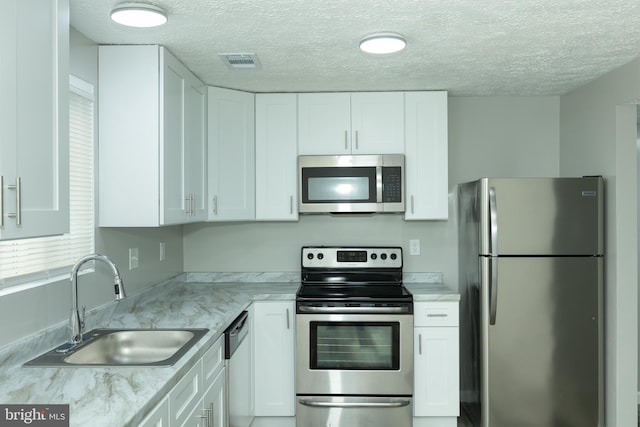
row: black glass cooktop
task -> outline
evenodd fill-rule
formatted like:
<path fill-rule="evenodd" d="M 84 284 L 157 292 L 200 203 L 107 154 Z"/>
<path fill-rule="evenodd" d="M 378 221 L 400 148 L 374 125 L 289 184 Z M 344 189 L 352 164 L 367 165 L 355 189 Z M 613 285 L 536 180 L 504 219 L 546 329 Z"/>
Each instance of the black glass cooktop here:
<path fill-rule="evenodd" d="M 397 301 L 412 301 L 411 293 L 402 285 L 398 284 L 337 284 L 333 285 L 325 284 L 319 285 L 305 284 L 300 287 L 297 294 L 297 299 L 307 301 L 323 300 L 326 301 L 374 301 L 378 300 Z"/>

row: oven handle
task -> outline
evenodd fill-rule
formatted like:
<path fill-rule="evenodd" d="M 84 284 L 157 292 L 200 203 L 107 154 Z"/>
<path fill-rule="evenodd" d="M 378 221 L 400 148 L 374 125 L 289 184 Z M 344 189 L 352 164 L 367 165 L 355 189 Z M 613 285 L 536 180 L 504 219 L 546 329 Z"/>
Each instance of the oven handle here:
<path fill-rule="evenodd" d="M 340 402 L 320 401 L 316 401 L 308 399 L 298 399 L 299 403 L 305 406 L 312 407 L 321 407 L 344 408 L 394 408 L 407 406 L 411 404 L 410 400 L 369 401 L 364 400 L 359 402 Z"/>
<path fill-rule="evenodd" d="M 391 313 L 395 314 L 400 313 L 410 313 L 410 307 L 328 307 L 312 306 L 298 305 L 298 311 L 305 313 L 329 313 L 352 314 L 387 314 Z"/>

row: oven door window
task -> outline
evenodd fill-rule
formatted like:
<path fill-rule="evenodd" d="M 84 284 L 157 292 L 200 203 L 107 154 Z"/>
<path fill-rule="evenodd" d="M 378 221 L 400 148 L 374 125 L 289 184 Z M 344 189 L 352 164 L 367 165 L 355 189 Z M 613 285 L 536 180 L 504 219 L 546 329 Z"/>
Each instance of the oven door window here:
<path fill-rule="evenodd" d="M 373 203 L 377 202 L 376 179 L 376 167 L 324 167 L 322 168 L 303 168 L 302 173 L 302 197 L 304 203 Z"/>
<path fill-rule="evenodd" d="M 310 326 L 310 368 L 326 370 L 399 370 L 399 338 L 400 326 L 398 322 L 333 322 L 311 321 Z"/>

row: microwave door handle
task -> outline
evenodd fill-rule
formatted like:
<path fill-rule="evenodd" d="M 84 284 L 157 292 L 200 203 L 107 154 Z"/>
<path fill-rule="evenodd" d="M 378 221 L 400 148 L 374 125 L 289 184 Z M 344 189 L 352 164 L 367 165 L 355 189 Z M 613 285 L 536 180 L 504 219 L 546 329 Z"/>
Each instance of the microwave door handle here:
<path fill-rule="evenodd" d="M 382 171 L 382 167 L 377 165 L 376 170 L 376 202 L 378 203 L 382 203 L 383 201 L 383 188 Z"/>

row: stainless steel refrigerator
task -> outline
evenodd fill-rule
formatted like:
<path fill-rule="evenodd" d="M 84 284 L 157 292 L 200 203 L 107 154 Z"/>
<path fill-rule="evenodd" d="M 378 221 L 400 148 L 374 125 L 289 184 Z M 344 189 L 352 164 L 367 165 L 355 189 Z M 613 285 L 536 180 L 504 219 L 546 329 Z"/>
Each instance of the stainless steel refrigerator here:
<path fill-rule="evenodd" d="M 484 179 L 460 185 L 458 191 L 459 256 L 461 306 L 461 398 L 463 409 L 476 427 L 595 427 L 603 425 L 603 183 L 601 176 L 580 178 L 558 178 Z"/>

